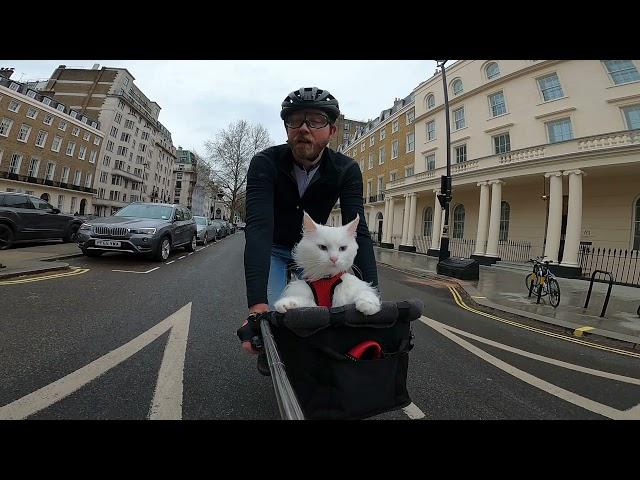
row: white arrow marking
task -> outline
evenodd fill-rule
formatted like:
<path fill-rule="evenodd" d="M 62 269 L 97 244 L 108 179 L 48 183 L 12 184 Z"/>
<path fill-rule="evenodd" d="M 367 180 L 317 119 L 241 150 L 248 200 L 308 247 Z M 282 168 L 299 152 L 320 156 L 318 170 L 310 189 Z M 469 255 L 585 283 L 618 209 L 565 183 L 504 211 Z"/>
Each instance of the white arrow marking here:
<path fill-rule="evenodd" d="M 404 413 L 411 419 L 416 420 L 416 419 L 420 419 L 425 417 L 425 414 L 413 403 L 412 403 L 406 407 L 403 408 Z"/>
<path fill-rule="evenodd" d="M 23 419 L 61 400 L 127 359 L 155 340 L 170 329 L 177 327 L 178 332 L 174 337 L 173 332 L 165 350 L 165 355 L 169 354 L 175 358 L 177 345 L 181 345 L 182 338 L 188 330 L 191 310 L 191 302 L 179 310 L 129 342 L 99 358 L 87 365 L 44 387 L 0 408 L 0 420 L 11 419 Z M 163 373 L 164 357 L 158 381 L 165 385 L 170 382 Z M 182 385 L 182 369 L 178 372 L 174 369 L 173 374 L 180 375 L 179 384 Z M 163 386 L 159 391 L 164 392 L 168 390 Z M 180 392 L 180 403 L 182 396 L 182 392 Z M 165 367 L 164 372 L 168 372 Z"/>
<path fill-rule="evenodd" d="M 142 272 L 138 271 L 133 271 L 115 270 L 111 270 L 114 272 L 130 273 L 143 274 L 147 274 L 156 270 L 160 268 L 161 267 L 156 267 L 152 269 L 147 271 Z"/>

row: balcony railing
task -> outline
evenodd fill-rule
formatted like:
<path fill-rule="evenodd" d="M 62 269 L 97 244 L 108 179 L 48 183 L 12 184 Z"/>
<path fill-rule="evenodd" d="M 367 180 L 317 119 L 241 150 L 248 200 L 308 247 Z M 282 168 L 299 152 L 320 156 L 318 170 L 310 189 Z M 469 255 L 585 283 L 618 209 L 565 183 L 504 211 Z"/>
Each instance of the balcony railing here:
<path fill-rule="evenodd" d="M 452 174 L 459 175 L 481 171 L 497 167 L 519 163 L 570 155 L 574 153 L 584 153 L 589 151 L 630 147 L 631 146 L 640 146 L 640 130 L 634 130 L 614 132 L 606 134 L 580 138 L 556 143 L 535 146 L 500 154 L 483 157 L 452 165 Z M 418 173 L 408 177 L 398 179 L 387 183 L 386 190 L 421 182 L 439 182 L 440 177 L 446 174 L 446 165 L 436 169 Z"/>

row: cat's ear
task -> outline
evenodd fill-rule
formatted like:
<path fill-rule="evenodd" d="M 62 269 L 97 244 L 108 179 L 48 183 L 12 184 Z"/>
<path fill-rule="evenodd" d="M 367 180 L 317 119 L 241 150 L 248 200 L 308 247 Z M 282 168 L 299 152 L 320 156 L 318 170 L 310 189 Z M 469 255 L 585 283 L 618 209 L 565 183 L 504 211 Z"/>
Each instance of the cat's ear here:
<path fill-rule="evenodd" d="M 355 219 L 346 225 L 347 226 L 347 230 L 350 235 L 354 237 L 356 237 L 358 222 L 359 224 L 359 215 L 356 215 Z"/>
<path fill-rule="evenodd" d="M 303 221 L 303 232 L 306 233 L 312 233 L 316 231 L 317 229 L 317 225 L 312 219 L 308 213 L 304 212 Z"/>

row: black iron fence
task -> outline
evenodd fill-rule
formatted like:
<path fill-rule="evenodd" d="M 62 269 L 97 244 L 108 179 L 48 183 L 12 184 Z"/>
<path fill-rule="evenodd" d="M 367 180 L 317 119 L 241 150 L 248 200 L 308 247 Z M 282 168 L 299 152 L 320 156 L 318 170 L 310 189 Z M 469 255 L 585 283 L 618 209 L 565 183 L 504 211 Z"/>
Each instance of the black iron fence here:
<path fill-rule="evenodd" d="M 498 255 L 502 261 L 515 262 L 527 262 L 531 257 L 531 243 L 526 241 L 520 241 L 508 240 L 506 241 L 500 241 L 498 247 Z"/>
<path fill-rule="evenodd" d="M 594 271 L 599 270 L 610 272 L 614 279 L 615 284 L 622 285 L 640 287 L 640 250 L 608 249 L 584 245 L 580 245 L 578 260 L 581 270 L 582 278 L 589 279 Z M 601 278 L 594 281 L 604 281 Z"/>
<path fill-rule="evenodd" d="M 414 244 L 418 253 L 422 253 L 426 254 L 431 247 L 431 242 L 432 240 L 430 236 L 425 236 L 416 235 L 414 238 Z"/>
<path fill-rule="evenodd" d="M 449 246 L 450 256 L 455 257 L 461 257 L 470 258 L 475 251 L 476 245 L 476 239 L 457 239 L 451 238 L 449 242 Z"/>

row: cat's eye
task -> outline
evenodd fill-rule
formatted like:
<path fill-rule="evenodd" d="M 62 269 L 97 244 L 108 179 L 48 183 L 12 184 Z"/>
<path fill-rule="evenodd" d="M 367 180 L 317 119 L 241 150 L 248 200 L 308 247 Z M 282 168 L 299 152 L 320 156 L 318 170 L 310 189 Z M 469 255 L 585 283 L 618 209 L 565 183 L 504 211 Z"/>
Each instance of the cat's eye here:
<path fill-rule="evenodd" d="M 321 250 L 326 251 L 327 251 L 327 246 L 325 245 L 318 245 Z"/>
<path fill-rule="evenodd" d="M 341 251 L 345 251 L 347 248 L 347 246 L 340 246 L 339 249 Z"/>

